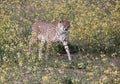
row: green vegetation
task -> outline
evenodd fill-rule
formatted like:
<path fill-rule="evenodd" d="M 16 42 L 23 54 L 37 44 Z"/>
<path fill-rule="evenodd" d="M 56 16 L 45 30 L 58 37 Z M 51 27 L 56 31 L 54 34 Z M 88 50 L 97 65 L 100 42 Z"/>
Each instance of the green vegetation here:
<path fill-rule="evenodd" d="M 1 0 L 0 3 L 0 84 L 118 84 L 120 81 L 120 42 L 120 0 Z M 37 52 L 39 44 L 35 44 L 32 50 L 32 54 L 30 56 L 28 53 L 28 44 L 31 33 L 31 27 L 33 23 L 37 20 L 42 19 L 50 21 L 61 19 L 61 18 L 69 20 L 71 24 L 71 28 L 68 33 L 70 49 L 72 54 L 73 59 L 72 61 L 68 61 L 67 57 L 60 43 L 52 44 L 55 46 L 51 48 L 51 52 L 48 61 L 42 59 L 38 59 L 38 54 Z"/>

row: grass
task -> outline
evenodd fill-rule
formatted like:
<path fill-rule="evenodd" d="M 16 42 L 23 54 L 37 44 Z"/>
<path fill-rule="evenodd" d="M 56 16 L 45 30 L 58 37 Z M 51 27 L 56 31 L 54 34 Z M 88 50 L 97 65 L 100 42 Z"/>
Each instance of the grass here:
<path fill-rule="evenodd" d="M 3 60 L 4 60 L 1 65 L 0 70 L 0 84 L 118 84 L 120 81 L 120 58 L 118 57 L 112 56 L 105 54 L 74 54 L 72 55 L 73 59 L 72 61 L 68 61 L 67 57 L 66 55 L 50 56 L 48 61 L 47 61 L 43 59 L 42 60 L 38 59 L 38 57 L 34 55 L 28 55 L 26 54 L 25 56 L 20 53 L 18 53 L 17 56 L 16 61 L 14 57 L 11 62 L 11 60 L 4 57 Z"/>

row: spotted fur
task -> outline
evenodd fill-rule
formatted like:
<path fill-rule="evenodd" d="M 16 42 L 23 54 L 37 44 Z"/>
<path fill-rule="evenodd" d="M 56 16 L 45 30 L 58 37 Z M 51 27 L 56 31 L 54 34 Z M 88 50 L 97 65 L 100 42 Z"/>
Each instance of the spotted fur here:
<path fill-rule="evenodd" d="M 70 60 L 71 60 L 70 52 L 68 46 L 66 34 L 67 31 L 70 27 L 70 22 L 65 20 L 56 21 L 50 22 L 48 22 L 44 20 L 39 20 L 35 22 L 32 27 L 32 33 L 29 43 L 29 53 L 31 50 L 31 46 L 38 40 L 42 41 L 41 42 L 41 44 L 39 50 L 39 57 L 43 56 L 42 55 L 42 49 L 44 46 L 45 42 L 47 42 L 46 57 L 46 59 L 48 59 L 49 45 L 52 43 L 50 42 L 54 42 L 58 41 L 62 42 L 67 53 L 69 61 Z"/>

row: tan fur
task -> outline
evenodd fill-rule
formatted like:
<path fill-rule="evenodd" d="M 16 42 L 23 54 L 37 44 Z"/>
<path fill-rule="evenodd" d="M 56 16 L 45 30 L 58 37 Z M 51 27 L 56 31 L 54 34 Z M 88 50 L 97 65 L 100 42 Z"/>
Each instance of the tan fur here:
<path fill-rule="evenodd" d="M 39 20 L 35 22 L 32 27 L 32 35 L 29 42 L 29 51 L 31 51 L 31 47 L 37 40 L 37 39 L 41 41 L 41 45 L 39 51 L 39 56 L 43 55 L 41 53 L 41 52 L 45 42 L 49 43 L 48 44 L 52 42 L 59 41 L 61 41 L 65 47 L 66 51 L 69 56 L 68 55 L 70 61 L 71 59 L 68 46 L 67 47 L 67 43 L 65 44 L 67 38 L 66 35 L 67 30 L 70 28 L 70 23 L 68 21 L 64 20 L 49 22 L 48 22 L 44 20 Z M 46 49 L 47 54 L 48 56 L 48 51 L 50 50 Z M 46 55 L 46 59 L 48 58 Z"/>

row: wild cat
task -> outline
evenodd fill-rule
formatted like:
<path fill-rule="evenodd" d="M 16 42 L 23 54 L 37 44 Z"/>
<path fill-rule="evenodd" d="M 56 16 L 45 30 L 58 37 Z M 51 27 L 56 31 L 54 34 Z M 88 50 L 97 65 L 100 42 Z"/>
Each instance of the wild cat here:
<path fill-rule="evenodd" d="M 68 30 L 70 27 L 70 22 L 66 20 L 59 20 L 51 22 L 48 22 L 44 20 L 39 20 L 35 22 L 32 26 L 32 33 L 29 43 L 29 52 L 31 52 L 31 46 L 38 40 L 40 40 L 41 44 L 39 50 L 39 55 L 40 59 L 42 55 L 42 50 L 46 42 L 47 45 L 46 52 L 45 56 L 47 60 L 48 58 L 49 51 L 49 47 L 51 43 L 51 42 L 55 42 L 58 41 L 62 42 L 64 47 L 66 51 L 68 56 L 68 60 L 72 60 L 71 59 L 70 53 L 68 45 L 67 38 L 66 34 Z"/>

